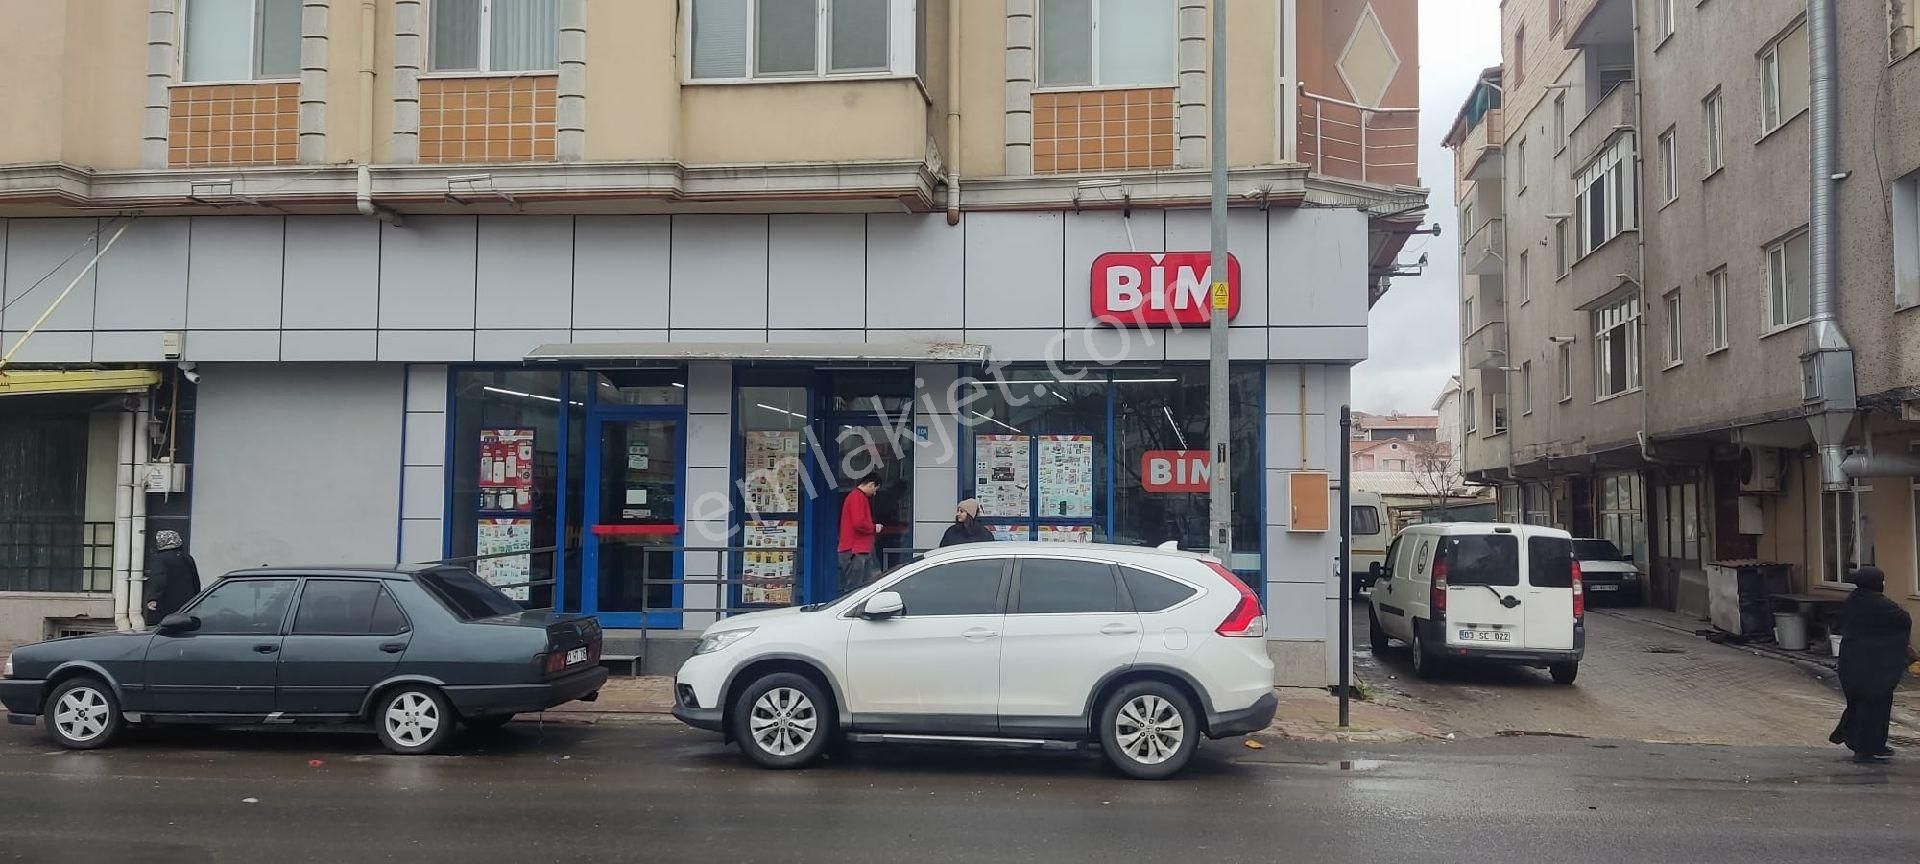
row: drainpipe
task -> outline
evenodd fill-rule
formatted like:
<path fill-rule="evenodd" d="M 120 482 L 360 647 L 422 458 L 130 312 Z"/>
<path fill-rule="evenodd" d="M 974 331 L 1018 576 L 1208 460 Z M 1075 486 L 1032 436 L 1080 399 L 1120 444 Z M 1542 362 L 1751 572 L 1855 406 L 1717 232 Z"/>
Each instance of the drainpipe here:
<path fill-rule="evenodd" d="M 1844 491 L 1852 486 L 1844 470 L 1846 433 L 1858 409 L 1853 352 L 1841 329 L 1836 310 L 1837 263 L 1834 188 L 1838 181 L 1836 162 L 1837 112 L 1837 30 L 1834 0 L 1809 0 L 1809 27 L 1811 71 L 1811 128 L 1810 298 L 1809 345 L 1801 360 L 1803 403 L 1817 410 L 1808 418 L 1818 455 L 1822 491 Z"/>
<path fill-rule="evenodd" d="M 138 607 L 138 601 L 130 598 L 134 590 L 129 566 L 135 551 L 132 523 L 132 502 L 135 495 L 133 483 L 137 468 L 133 465 L 134 439 L 136 435 L 134 411 L 124 409 L 119 415 L 116 453 L 113 542 L 113 577 L 112 581 L 114 625 L 119 631 L 133 628 L 127 612 L 130 607 Z"/>
<path fill-rule="evenodd" d="M 361 215 L 371 217 L 398 227 L 402 226 L 402 219 L 395 211 L 375 204 L 372 197 L 370 167 L 363 163 L 357 167 L 357 182 L 356 203 L 358 211 Z"/>
<path fill-rule="evenodd" d="M 374 0 L 362 0 L 360 20 L 360 67 L 359 84 L 361 104 L 365 107 L 366 115 L 361 138 L 361 151 L 357 173 L 356 207 L 360 214 L 400 227 L 403 221 L 395 211 L 375 204 L 372 197 L 371 175 L 369 165 L 374 159 L 375 126 L 378 113 L 375 107 L 376 5 Z"/>
<path fill-rule="evenodd" d="M 961 218 L 960 198 L 961 194 L 961 177 L 959 167 L 961 135 L 961 117 L 960 103 L 962 90 L 959 59 L 962 45 L 962 17 L 960 0 L 949 0 L 948 35 L 949 54 L 947 59 L 948 89 L 948 125 L 947 184 L 948 188 L 947 221 L 950 226 L 958 225 Z"/>
<path fill-rule="evenodd" d="M 150 460 L 150 439 L 147 433 L 149 427 L 151 396 L 139 396 L 138 407 L 133 416 L 133 455 L 130 509 L 130 553 L 128 563 L 128 581 L 126 615 L 129 628 L 143 625 L 144 569 L 147 529 L 146 523 L 147 493 L 143 480 L 144 468 Z"/>

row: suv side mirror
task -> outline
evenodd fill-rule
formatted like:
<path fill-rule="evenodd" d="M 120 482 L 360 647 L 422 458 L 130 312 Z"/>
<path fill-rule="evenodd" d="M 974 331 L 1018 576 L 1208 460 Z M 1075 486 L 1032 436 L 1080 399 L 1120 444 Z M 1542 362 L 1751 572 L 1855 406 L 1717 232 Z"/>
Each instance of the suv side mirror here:
<path fill-rule="evenodd" d="M 176 633 L 197 631 L 201 625 L 201 621 L 196 617 L 181 613 L 174 613 L 164 617 L 159 623 L 158 630 L 163 633 Z"/>
<path fill-rule="evenodd" d="M 900 616 L 904 610 L 903 600 L 898 593 L 889 591 L 875 594 L 864 602 L 860 615 L 869 620 L 880 620 Z"/>

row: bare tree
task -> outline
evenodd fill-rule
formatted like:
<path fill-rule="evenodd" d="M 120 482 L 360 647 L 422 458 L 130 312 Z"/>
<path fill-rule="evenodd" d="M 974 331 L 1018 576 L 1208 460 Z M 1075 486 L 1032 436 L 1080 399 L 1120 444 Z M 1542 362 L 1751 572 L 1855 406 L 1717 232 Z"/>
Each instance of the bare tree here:
<path fill-rule="evenodd" d="M 1449 499 L 1453 497 L 1467 497 L 1463 467 L 1447 441 L 1416 441 L 1408 443 L 1413 457 L 1409 462 L 1415 482 L 1424 495 L 1439 500 L 1442 519 L 1446 517 L 1449 507 Z"/>

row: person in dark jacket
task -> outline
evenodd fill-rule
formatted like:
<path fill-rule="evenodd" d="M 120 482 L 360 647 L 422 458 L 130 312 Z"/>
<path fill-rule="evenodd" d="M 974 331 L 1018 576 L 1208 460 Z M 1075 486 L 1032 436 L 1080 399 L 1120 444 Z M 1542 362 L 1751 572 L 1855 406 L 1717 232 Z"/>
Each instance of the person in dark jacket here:
<path fill-rule="evenodd" d="M 155 533 L 155 552 L 149 557 L 145 571 L 145 585 L 143 595 L 143 616 L 147 627 L 156 626 L 164 617 L 178 611 L 202 589 L 196 562 L 183 548 L 183 540 L 176 531 L 162 530 Z"/>
<path fill-rule="evenodd" d="M 1862 567 L 1850 578 L 1855 587 L 1843 606 L 1841 617 L 1841 645 L 1837 670 L 1848 705 L 1829 740 L 1846 745 L 1854 754 L 1855 762 L 1886 762 L 1892 757 L 1887 741 L 1893 698 L 1910 656 L 1911 615 L 1884 594 L 1885 574 L 1876 567 Z"/>
<path fill-rule="evenodd" d="M 968 543 L 993 541 L 994 537 L 991 531 L 978 520 L 981 505 L 977 500 L 971 498 L 959 502 L 956 508 L 955 522 L 947 529 L 938 546 L 944 547 Z"/>

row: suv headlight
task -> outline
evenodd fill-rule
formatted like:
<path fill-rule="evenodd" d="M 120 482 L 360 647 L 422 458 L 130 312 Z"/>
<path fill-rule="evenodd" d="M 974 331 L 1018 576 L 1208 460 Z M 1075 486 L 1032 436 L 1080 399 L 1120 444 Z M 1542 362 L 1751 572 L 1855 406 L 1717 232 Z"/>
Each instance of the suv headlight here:
<path fill-rule="evenodd" d="M 755 632 L 757 628 L 750 627 L 723 631 L 706 635 L 697 644 L 693 652 L 695 656 L 716 652 L 735 644 Z"/>

